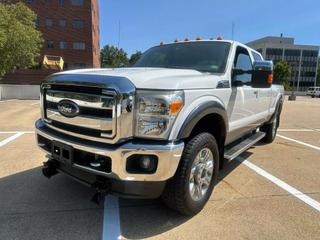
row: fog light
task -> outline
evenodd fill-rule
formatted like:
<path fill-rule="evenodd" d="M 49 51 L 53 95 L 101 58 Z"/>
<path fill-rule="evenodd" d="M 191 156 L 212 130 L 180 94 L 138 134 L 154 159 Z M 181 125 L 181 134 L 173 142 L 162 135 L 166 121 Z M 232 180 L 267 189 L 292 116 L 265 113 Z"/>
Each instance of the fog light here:
<path fill-rule="evenodd" d="M 143 174 L 150 174 L 155 173 L 157 168 L 158 162 L 158 157 L 154 155 L 145 155 L 135 154 L 137 155 L 133 155 L 128 158 L 127 161 L 126 169 L 128 173 Z"/>
<path fill-rule="evenodd" d="M 140 167 L 144 169 L 149 169 L 151 164 L 151 160 L 150 156 L 142 156 L 140 159 Z"/>

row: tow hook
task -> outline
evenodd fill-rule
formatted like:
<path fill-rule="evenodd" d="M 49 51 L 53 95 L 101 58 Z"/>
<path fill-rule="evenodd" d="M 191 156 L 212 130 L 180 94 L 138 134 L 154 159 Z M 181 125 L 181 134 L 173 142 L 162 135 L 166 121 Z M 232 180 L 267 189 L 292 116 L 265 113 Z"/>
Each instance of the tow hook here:
<path fill-rule="evenodd" d="M 57 168 L 57 163 L 53 160 L 48 160 L 48 161 L 43 163 L 43 165 L 42 172 L 45 177 L 50 178 L 58 173 Z"/>
<path fill-rule="evenodd" d="M 109 194 L 111 190 L 111 186 L 110 182 L 104 181 L 102 182 L 97 182 L 92 185 L 96 190 L 96 192 L 91 199 L 91 201 L 99 205 L 103 204 L 103 199 L 104 201 L 105 196 Z"/>

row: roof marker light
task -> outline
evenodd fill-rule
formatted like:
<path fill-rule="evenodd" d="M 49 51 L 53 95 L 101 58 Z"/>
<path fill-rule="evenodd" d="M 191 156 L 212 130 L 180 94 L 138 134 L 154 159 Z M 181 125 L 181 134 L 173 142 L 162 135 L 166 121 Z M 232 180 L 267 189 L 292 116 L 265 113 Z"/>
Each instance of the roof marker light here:
<path fill-rule="evenodd" d="M 201 37 L 197 37 L 196 39 L 197 41 L 201 40 Z"/>
<path fill-rule="evenodd" d="M 189 41 L 189 38 L 185 38 L 184 41 L 187 42 Z"/>
<path fill-rule="evenodd" d="M 223 40 L 223 37 L 221 36 L 219 36 L 215 39 L 218 40 Z"/>
<path fill-rule="evenodd" d="M 160 46 L 164 45 L 164 42 L 162 40 L 160 43 Z"/>
<path fill-rule="evenodd" d="M 173 41 L 176 43 L 180 42 L 179 41 L 179 39 L 177 38 Z"/>

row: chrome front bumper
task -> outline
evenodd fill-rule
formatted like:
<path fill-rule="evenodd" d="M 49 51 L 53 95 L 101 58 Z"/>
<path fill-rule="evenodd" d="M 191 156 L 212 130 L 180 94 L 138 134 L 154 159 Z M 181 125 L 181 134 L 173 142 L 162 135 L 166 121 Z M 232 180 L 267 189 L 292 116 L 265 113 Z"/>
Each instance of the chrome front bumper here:
<path fill-rule="evenodd" d="M 77 140 L 76 138 L 68 137 L 47 127 L 42 120 L 38 120 L 35 124 L 36 132 L 36 136 L 39 135 L 51 141 L 58 141 L 73 147 L 74 149 L 108 157 L 111 158 L 112 168 L 110 173 L 95 170 L 91 168 L 76 164 L 73 164 L 72 167 L 97 175 L 103 176 L 109 178 L 117 179 L 125 181 L 153 181 L 155 182 L 164 181 L 174 176 L 176 171 L 184 148 L 184 142 L 176 143 L 169 143 L 165 145 L 154 143 L 147 143 L 149 142 L 142 143 L 128 142 L 118 146 L 91 142 L 92 141 Z M 152 174 L 133 174 L 126 171 L 127 158 L 135 154 L 150 154 L 158 156 L 158 164 L 156 172 Z M 52 152 L 45 151 L 50 157 Z"/>

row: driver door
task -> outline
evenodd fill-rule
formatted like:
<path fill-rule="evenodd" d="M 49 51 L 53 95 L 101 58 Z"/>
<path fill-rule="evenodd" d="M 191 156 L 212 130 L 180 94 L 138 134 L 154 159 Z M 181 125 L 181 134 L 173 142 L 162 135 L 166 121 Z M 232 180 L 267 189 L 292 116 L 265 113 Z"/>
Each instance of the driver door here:
<path fill-rule="evenodd" d="M 236 75 L 232 73 L 232 92 L 231 97 L 229 103 L 233 107 L 228 107 L 228 111 L 230 122 L 230 137 L 229 142 L 234 140 L 240 137 L 253 129 L 257 127 L 255 119 L 255 114 L 259 111 L 257 101 L 258 103 L 258 89 L 252 88 L 251 83 L 252 74 L 248 73 L 238 74 Z M 233 69 L 236 69 L 244 71 L 249 71 L 253 70 L 253 65 L 252 60 L 248 51 L 245 47 L 238 46 L 234 58 Z"/>

